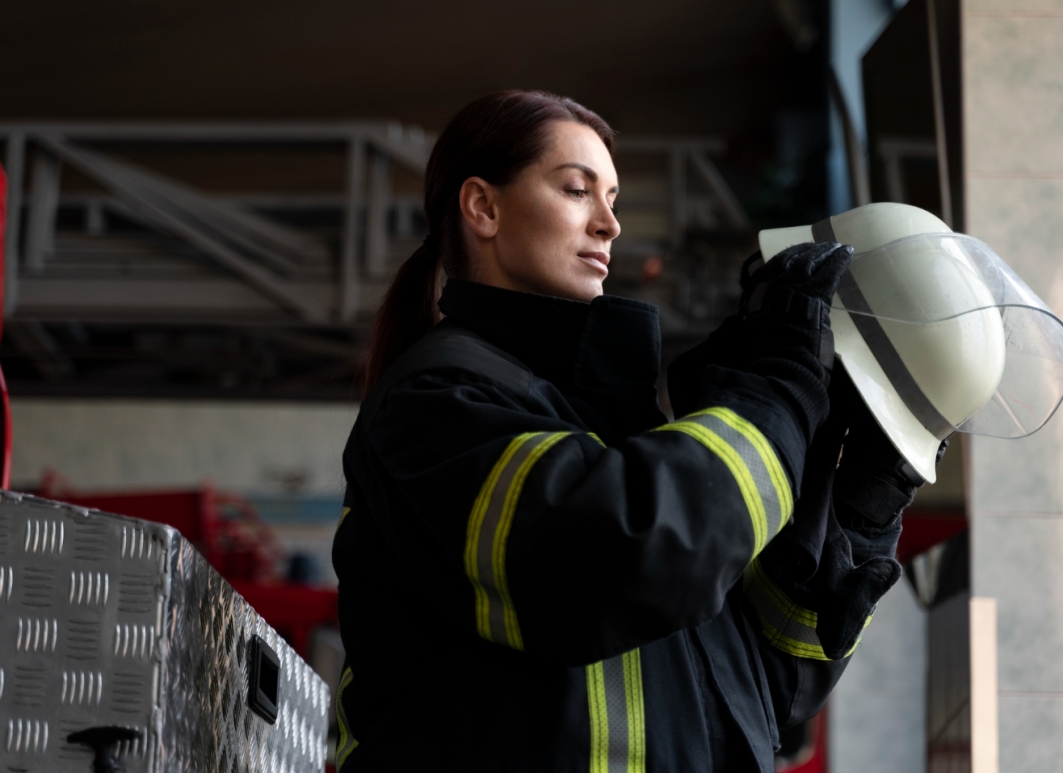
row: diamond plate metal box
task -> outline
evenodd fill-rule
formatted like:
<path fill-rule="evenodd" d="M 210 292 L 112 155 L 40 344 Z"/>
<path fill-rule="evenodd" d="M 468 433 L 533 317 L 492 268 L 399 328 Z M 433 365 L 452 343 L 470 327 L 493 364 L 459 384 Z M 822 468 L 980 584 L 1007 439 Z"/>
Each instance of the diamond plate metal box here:
<path fill-rule="evenodd" d="M 70 733 L 90 727 L 114 725 L 138 728 L 143 740 L 125 745 L 120 756 L 129 773 L 235 773 L 323 771 L 326 752 L 328 687 L 176 530 L 171 527 L 0 491 L 0 771 L 90 772 L 92 752 L 65 742 Z M 249 648 L 255 634 L 278 655 L 277 719 L 272 725 L 249 708 Z"/>

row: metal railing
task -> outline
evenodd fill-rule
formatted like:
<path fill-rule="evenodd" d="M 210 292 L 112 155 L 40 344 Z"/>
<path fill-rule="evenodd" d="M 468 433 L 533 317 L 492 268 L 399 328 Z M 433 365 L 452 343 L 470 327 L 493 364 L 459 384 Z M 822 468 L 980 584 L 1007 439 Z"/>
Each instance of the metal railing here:
<path fill-rule="evenodd" d="M 343 326 L 366 322 L 399 259 L 411 252 L 424 227 L 417 190 L 395 191 L 395 174 L 421 179 L 433 139 L 419 128 L 392 122 L 339 123 L 121 124 L 71 123 L 0 123 L 9 183 L 5 315 L 18 320 L 60 320 L 185 323 L 192 322 Z M 634 253 L 678 251 L 689 229 L 743 231 L 750 227 L 743 209 L 709 157 L 725 149 L 715 137 L 622 138 L 617 156 L 660 155 L 664 195 L 622 202 L 625 212 L 641 208 L 665 213 L 667 229 L 642 245 L 626 242 Z M 316 190 L 276 191 L 255 181 L 242 192 L 210 191 L 127 157 L 145 151 L 203 153 L 220 160 L 250 148 L 327 154 L 343 182 Z M 78 186 L 61 185 L 64 173 L 77 178 Z M 306 224 L 313 214 L 325 224 Z"/>

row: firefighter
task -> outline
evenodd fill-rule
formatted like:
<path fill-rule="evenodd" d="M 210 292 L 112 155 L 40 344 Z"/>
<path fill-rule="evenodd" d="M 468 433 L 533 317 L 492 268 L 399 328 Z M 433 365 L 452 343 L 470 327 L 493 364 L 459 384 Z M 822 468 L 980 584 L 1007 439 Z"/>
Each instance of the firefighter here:
<path fill-rule="evenodd" d="M 878 599 L 900 576 L 894 557 L 902 510 L 921 481 L 886 441 L 834 364 L 828 305 L 853 250 L 835 243 L 796 245 L 769 262 L 746 263 L 740 312 L 669 371 L 669 391 L 677 420 L 669 423 L 657 404 L 660 337 L 656 306 L 602 294 L 613 240 L 619 235 L 612 131 L 598 115 L 568 99 L 539 92 L 505 91 L 464 107 L 440 135 L 426 170 L 425 210 L 431 235 L 400 269 L 374 322 L 364 401 L 342 458 L 348 489 L 333 549 L 346 660 L 337 696 L 338 768 L 350 771 L 531 771 L 572 772 L 772 771 L 780 730 L 816 715 L 845 667 Z M 845 460 L 834 472 L 846 430 Z"/>

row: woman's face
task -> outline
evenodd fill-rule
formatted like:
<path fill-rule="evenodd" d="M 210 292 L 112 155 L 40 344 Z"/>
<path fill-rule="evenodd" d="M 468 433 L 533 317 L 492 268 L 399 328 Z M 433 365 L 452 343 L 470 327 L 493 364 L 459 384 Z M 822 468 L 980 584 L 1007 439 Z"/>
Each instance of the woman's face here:
<path fill-rule="evenodd" d="M 466 237 L 475 280 L 508 289 L 556 296 L 588 302 L 603 293 L 603 282 L 608 274 L 611 244 L 621 230 L 613 209 L 618 190 L 617 173 L 607 148 L 594 130 L 577 122 L 554 122 L 546 152 L 507 186 L 497 187 L 473 177 L 462 187 L 462 207 L 466 223 Z"/>

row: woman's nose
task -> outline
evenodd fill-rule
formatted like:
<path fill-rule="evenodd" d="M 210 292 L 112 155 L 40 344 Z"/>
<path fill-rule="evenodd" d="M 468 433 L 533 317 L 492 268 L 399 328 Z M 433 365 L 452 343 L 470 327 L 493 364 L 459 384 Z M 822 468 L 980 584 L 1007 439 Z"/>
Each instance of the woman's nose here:
<path fill-rule="evenodd" d="M 595 230 L 595 235 L 610 241 L 618 237 L 621 231 L 621 227 L 617 218 L 612 208 L 607 203 L 599 207 L 599 213 L 594 224 Z"/>

